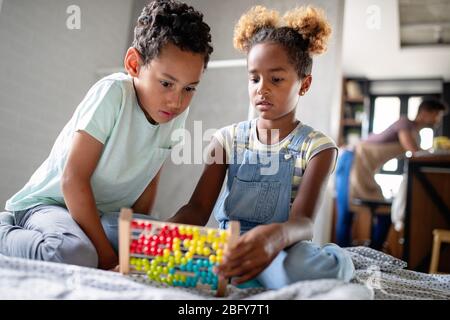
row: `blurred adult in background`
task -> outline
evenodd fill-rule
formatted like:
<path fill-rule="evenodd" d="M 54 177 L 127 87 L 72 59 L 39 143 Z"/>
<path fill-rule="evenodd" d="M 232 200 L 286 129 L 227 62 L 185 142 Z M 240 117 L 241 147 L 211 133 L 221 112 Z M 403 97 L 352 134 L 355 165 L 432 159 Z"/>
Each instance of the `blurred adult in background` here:
<path fill-rule="evenodd" d="M 443 102 L 433 99 L 423 99 L 419 106 L 417 115 L 414 120 L 410 120 L 405 116 L 403 116 L 382 132 L 378 134 L 372 134 L 366 139 L 359 142 L 354 148 L 344 150 L 339 157 L 336 171 L 337 213 L 336 240 L 337 244 L 344 247 L 351 245 L 351 236 L 352 218 L 351 208 L 352 200 L 356 198 L 367 200 L 381 201 L 385 200 L 380 187 L 375 180 L 375 175 L 385 162 L 403 155 L 406 151 L 415 152 L 420 151 L 420 130 L 426 127 L 433 128 L 439 124 L 448 107 Z M 391 221 L 390 215 L 378 215 L 377 223 L 374 228 L 371 247 L 380 250 L 388 232 Z"/>

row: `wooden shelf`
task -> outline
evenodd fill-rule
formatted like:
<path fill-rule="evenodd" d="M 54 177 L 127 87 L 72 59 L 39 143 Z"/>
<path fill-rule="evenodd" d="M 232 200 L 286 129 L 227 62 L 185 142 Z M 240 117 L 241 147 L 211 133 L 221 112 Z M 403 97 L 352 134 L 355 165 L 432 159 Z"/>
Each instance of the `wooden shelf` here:
<path fill-rule="evenodd" d="M 360 126 L 363 124 L 359 121 L 357 121 L 353 119 L 343 119 L 343 122 L 342 122 L 344 126 L 353 126 L 358 127 L 356 126 Z"/>
<path fill-rule="evenodd" d="M 345 98 L 344 101 L 348 103 L 359 103 L 363 104 L 364 102 L 364 98 L 362 97 L 360 98 Z"/>
<path fill-rule="evenodd" d="M 339 127 L 338 146 L 347 146 L 349 137 L 352 136 L 351 143 L 354 143 L 353 138 L 353 135 L 359 133 L 360 137 L 365 136 L 365 132 L 368 128 L 365 128 L 365 122 L 361 120 L 361 116 L 359 113 L 364 112 L 364 119 L 368 118 L 369 106 L 369 80 L 362 78 L 344 78 L 343 83 L 341 105 L 341 113 L 339 121 Z"/>

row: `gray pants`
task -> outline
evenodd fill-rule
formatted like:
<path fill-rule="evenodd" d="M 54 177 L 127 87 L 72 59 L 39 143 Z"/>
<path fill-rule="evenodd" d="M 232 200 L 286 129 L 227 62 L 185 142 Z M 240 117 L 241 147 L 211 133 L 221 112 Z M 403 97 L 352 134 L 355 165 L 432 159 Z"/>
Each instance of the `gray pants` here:
<path fill-rule="evenodd" d="M 98 256 L 95 248 L 89 239 L 71 216 L 65 207 L 50 205 L 40 205 L 27 210 L 12 213 L 6 212 L 0 213 L 0 254 L 30 259 L 64 263 L 96 268 L 98 264 Z M 101 213 L 101 221 L 108 239 L 116 252 L 118 252 L 118 212 L 112 213 Z M 149 215 L 135 214 L 134 217 L 149 219 Z"/>

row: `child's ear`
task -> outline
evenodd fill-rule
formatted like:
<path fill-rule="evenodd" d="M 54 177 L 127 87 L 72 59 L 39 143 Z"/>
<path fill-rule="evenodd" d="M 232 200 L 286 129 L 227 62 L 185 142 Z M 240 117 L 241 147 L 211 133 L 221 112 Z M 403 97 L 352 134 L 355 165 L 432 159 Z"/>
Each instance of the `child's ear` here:
<path fill-rule="evenodd" d="M 130 76 L 134 77 L 138 77 L 139 71 L 141 64 L 141 59 L 140 54 L 136 48 L 130 47 L 127 51 L 124 60 L 124 66 Z"/>
<path fill-rule="evenodd" d="M 311 85 L 312 81 L 312 77 L 311 75 L 307 75 L 302 79 L 299 94 L 300 95 L 302 96 L 306 94 L 306 93 L 309 89 Z"/>

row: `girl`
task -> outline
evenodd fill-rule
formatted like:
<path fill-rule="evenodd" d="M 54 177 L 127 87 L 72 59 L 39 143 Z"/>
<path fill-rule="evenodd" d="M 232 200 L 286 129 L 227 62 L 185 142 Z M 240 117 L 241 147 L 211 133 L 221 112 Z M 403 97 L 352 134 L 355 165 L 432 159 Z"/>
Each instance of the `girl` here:
<path fill-rule="evenodd" d="M 117 214 L 122 207 L 132 207 L 135 212 L 147 213 L 151 210 L 156 192 L 160 168 L 175 143 L 170 138 L 171 132 L 183 126 L 188 112 L 187 108 L 212 52 L 210 30 L 209 26 L 203 22 L 203 15 L 187 5 L 174 1 L 153 1 L 144 8 L 137 23 L 133 45 L 127 52 L 124 61 L 128 75 L 117 73 L 100 80 L 90 90 L 58 137 L 49 156 L 33 175 L 24 188 L 7 201 L 6 208 L 9 212 L 0 215 L 0 253 L 5 255 L 109 269 L 117 265 Z"/>
<path fill-rule="evenodd" d="M 224 127 L 216 133 L 210 145 L 211 157 L 188 204 L 180 209 L 170 221 L 206 225 L 212 210 L 222 229 L 227 227 L 229 220 L 239 220 L 243 234 L 235 246 L 229 249 L 217 271 L 221 277 L 234 277 L 234 284 L 241 284 L 255 277 L 266 288 L 276 289 L 297 281 L 322 278 L 335 278 L 347 281 L 351 279 L 354 269 L 351 259 L 344 250 L 333 244 L 328 244 L 321 247 L 309 241 L 312 237 L 313 216 L 320 194 L 335 163 L 337 152 L 336 145 L 330 138 L 297 120 L 295 114 L 299 98 L 307 92 L 311 84 L 312 55 L 324 52 L 331 29 L 322 12 L 312 7 L 297 9 L 287 12 L 281 20 L 278 13 L 257 5 L 242 16 L 235 28 L 234 46 L 247 54 L 248 78 L 248 87 L 251 104 L 259 111 L 259 118 Z M 218 198 L 224 179 L 228 175 L 225 188 Z"/>

